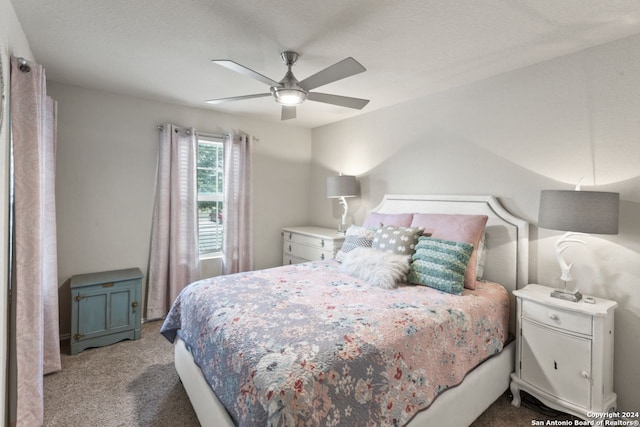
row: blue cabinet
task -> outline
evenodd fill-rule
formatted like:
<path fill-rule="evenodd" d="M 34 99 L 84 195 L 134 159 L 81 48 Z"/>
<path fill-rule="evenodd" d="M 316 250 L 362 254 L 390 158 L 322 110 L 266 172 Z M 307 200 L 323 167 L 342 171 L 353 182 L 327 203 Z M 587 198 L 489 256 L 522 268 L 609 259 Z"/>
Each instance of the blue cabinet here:
<path fill-rule="evenodd" d="M 78 275 L 73 276 L 70 283 L 72 308 L 71 339 L 71 354 L 74 355 L 87 348 L 108 345 L 126 339 L 136 340 L 140 338 L 141 312 L 141 283 L 143 275 L 137 267 L 128 269 Z"/>

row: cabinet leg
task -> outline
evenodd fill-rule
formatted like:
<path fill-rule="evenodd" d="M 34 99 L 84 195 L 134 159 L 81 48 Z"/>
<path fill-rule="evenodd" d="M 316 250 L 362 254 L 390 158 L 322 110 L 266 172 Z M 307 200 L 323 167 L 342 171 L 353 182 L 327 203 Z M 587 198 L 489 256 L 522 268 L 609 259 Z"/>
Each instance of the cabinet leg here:
<path fill-rule="evenodd" d="M 512 400 L 512 405 L 519 408 L 521 404 L 520 390 L 517 384 L 513 381 L 511 381 L 510 385 L 510 389 L 513 397 Z"/>

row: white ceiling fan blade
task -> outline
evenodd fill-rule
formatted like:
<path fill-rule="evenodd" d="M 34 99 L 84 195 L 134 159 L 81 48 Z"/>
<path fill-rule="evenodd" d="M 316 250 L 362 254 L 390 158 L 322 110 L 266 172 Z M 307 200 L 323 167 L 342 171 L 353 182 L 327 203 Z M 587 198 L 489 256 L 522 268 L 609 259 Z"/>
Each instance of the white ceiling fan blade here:
<path fill-rule="evenodd" d="M 354 59 L 349 57 L 341 61 L 320 71 L 313 75 L 308 77 L 300 82 L 299 85 L 303 88 L 308 91 L 335 81 L 366 71 L 364 67 Z"/>
<path fill-rule="evenodd" d="M 283 105 L 282 108 L 281 116 L 281 120 L 285 120 L 294 119 L 296 118 L 296 106 L 287 106 Z"/>
<path fill-rule="evenodd" d="M 204 102 L 211 104 L 218 104 L 233 101 L 249 99 L 263 97 L 271 96 L 271 93 L 263 93 L 261 94 L 257 94 L 240 96 L 223 98 L 207 100 Z"/>
<path fill-rule="evenodd" d="M 229 60 L 212 60 L 212 62 L 239 73 L 257 80 L 262 82 L 270 86 L 279 87 L 281 84 L 263 75 L 252 70 L 233 61 Z"/>
<path fill-rule="evenodd" d="M 322 93 L 310 92 L 307 96 L 308 100 L 336 105 L 351 108 L 357 109 L 361 109 L 369 103 L 369 100 L 357 98 L 335 95 Z"/>

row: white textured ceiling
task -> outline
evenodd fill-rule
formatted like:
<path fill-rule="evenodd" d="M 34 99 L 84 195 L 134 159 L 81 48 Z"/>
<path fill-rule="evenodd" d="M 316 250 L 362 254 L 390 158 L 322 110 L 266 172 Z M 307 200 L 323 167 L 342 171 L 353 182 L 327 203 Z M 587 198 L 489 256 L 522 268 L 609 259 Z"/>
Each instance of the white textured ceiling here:
<path fill-rule="evenodd" d="M 270 98 L 251 99 L 212 106 L 203 102 L 207 99 L 268 92 L 269 86 L 211 63 L 211 59 L 231 59 L 275 80 L 281 80 L 286 70 L 278 54 L 284 50 L 296 50 L 301 55 L 292 72 L 300 80 L 351 55 L 367 68 L 367 72 L 321 87 L 318 91 L 372 100 L 362 111 L 308 101 L 298 107 L 298 118 L 286 122 L 295 126 L 315 127 L 590 47 L 640 32 L 640 0 L 232 0 L 11 0 L 37 61 L 45 66 L 49 80 L 80 86 L 276 121 L 280 121 L 280 107 Z"/>

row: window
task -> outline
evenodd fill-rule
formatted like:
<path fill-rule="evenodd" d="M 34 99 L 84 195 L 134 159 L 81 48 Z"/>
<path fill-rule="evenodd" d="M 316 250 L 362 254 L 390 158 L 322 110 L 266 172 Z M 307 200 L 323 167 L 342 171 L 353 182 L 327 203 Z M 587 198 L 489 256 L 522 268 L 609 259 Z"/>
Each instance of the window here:
<path fill-rule="evenodd" d="M 223 230 L 223 172 L 224 168 L 223 151 L 223 145 L 222 140 L 200 136 L 198 142 L 197 178 L 198 224 L 199 254 L 204 255 L 222 252 Z"/>

